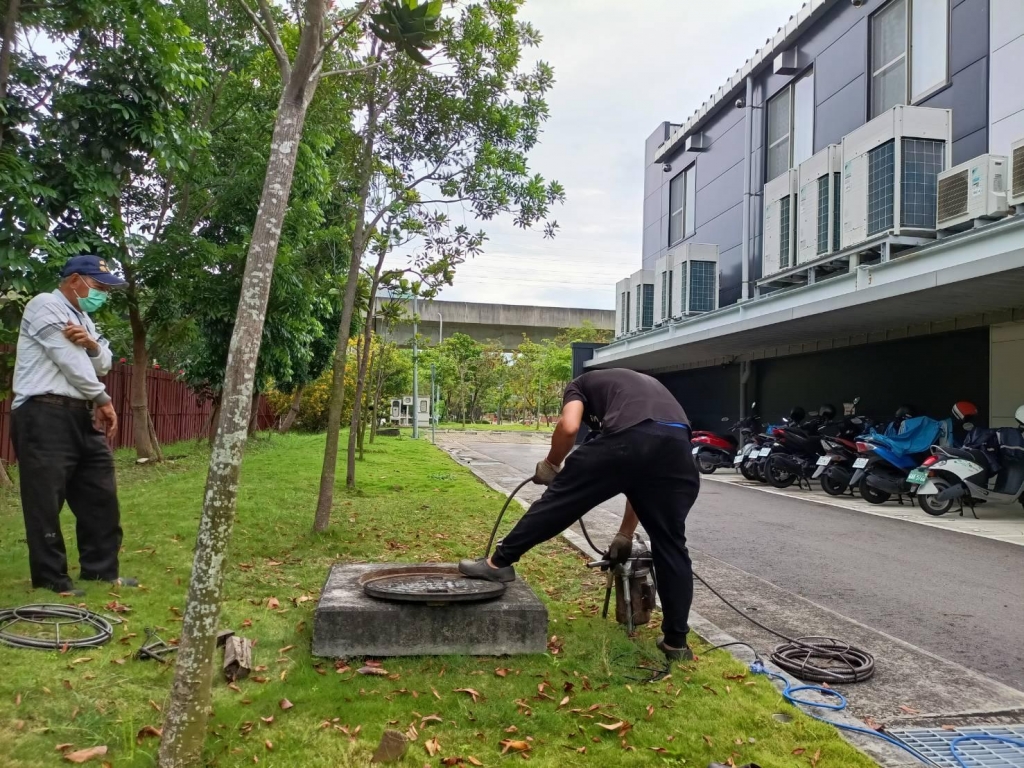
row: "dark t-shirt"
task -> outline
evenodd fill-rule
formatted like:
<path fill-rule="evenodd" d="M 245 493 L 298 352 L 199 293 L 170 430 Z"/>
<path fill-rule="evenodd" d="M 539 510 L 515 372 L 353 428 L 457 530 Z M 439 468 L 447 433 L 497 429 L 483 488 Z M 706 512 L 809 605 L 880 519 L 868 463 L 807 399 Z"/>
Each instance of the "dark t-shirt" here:
<path fill-rule="evenodd" d="M 599 430 L 604 434 L 613 434 L 648 420 L 670 423 L 690 424 L 682 407 L 670 392 L 654 378 L 628 369 L 610 369 L 587 372 L 574 379 L 566 388 L 563 399 L 563 405 L 577 400 L 584 404 L 584 422 L 591 430 Z"/>

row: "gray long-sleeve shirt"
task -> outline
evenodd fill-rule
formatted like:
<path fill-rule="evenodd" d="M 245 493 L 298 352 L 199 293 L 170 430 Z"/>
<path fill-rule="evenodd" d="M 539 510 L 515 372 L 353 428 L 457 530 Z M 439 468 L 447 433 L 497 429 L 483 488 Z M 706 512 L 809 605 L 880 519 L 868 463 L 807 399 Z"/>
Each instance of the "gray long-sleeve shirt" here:
<path fill-rule="evenodd" d="M 58 289 L 52 292 L 35 296 L 26 306 L 21 323 L 13 382 L 14 399 L 11 407 L 16 408 L 33 396 L 48 394 L 92 401 L 98 405 L 107 404 L 111 399 L 99 378 L 110 370 L 112 361 L 109 343 L 100 335 L 88 314 L 76 309 Z M 74 344 L 63 335 L 68 322 L 83 326 L 99 344 L 99 350 L 94 353 Z"/>

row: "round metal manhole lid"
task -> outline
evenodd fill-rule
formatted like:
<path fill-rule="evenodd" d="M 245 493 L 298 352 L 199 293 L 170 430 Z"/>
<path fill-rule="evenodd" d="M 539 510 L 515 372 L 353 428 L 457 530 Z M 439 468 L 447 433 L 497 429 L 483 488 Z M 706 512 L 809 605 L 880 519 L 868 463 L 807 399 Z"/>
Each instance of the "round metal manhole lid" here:
<path fill-rule="evenodd" d="M 494 599 L 505 593 L 506 584 L 464 577 L 454 566 L 407 566 L 376 570 L 360 577 L 359 582 L 368 596 L 378 599 L 403 602 L 437 603 L 479 602 Z"/>

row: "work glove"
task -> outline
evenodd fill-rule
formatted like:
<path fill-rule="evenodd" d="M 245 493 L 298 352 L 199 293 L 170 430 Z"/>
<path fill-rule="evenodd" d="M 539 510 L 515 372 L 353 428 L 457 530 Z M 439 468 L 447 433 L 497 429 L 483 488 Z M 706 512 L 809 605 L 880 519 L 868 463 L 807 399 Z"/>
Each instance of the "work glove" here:
<path fill-rule="evenodd" d="M 630 558 L 632 551 L 632 538 L 622 533 L 617 533 L 613 538 L 606 557 L 612 565 L 619 565 L 623 564 Z"/>
<path fill-rule="evenodd" d="M 545 459 L 537 463 L 533 480 L 534 484 L 549 486 L 553 481 L 559 471 L 559 467 L 555 466 Z"/>

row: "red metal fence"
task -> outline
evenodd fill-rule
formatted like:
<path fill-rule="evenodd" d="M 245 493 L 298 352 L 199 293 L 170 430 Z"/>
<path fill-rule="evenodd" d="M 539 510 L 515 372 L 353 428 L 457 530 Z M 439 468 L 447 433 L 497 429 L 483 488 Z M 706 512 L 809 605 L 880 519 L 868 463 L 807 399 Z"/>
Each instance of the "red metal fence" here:
<path fill-rule="evenodd" d="M 198 438 L 206 434 L 213 403 L 198 395 L 185 384 L 166 371 L 151 368 L 145 371 L 150 413 L 158 439 L 163 445 L 182 440 Z M 131 381 L 136 372 L 134 366 L 116 363 L 104 380 L 119 418 L 118 433 L 113 443 L 114 448 L 133 446 L 133 416 L 130 404 Z M 14 463 L 15 457 L 9 435 L 10 423 L 11 398 L 0 404 L 0 459 L 7 463 Z M 272 426 L 276 418 L 266 398 L 261 398 L 257 419 L 259 429 L 266 429 Z"/>

